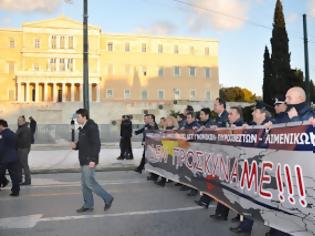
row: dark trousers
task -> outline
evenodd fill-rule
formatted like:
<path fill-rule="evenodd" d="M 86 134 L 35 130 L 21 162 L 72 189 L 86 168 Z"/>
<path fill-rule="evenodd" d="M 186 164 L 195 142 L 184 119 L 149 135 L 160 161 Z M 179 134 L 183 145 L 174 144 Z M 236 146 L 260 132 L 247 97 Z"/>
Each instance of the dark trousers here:
<path fill-rule="evenodd" d="M 244 219 L 239 226 L 240 229 L 244 232 L 251 232 L 254 222 L 253 220 L 245 217 Z"/>
<path fill-rule="evenodd" d="M 228 218 L 229 210 L 229 208 L 222 204 L 218 202 L 215 213 L 215 215 L 220 216 L 226 219 Z"/>
<path fill-rule="evenodd" d="M 29 148 L 24 148 L 26 149 L 18 149 L 17 152 L 18 157 L 20 164 L 20 178 L 21 176 L 20 182 L 22 182 L 22 169 L 24 173 L 24 179 L 25 183 L 31 183 L 31 174 L 30 169 L 28 163 L 28 157 L 30 150 Z"/>
<path fill-rule="evenodd" d="M 0 182 L 4 181 L 3 178 L 3 177 L 5 174 L 6 170 L 8 170 L 12 184 L 11 192 L 17 194 L 19 193 L 20 189 L 20 184 L 19 186 L 20 178 L 20 173 L 19 162 L 17 161 L 15 162 L 8 163 L 2 164 L 0 166 L 0 178 L 2 178 L 0 181 Z"/>
<path fill-rule="evenodd" d="M 200 203 L 201 202 L 208 206 L 212 200 L 208 195 L 203 194 L 200 199 Z"/>
<path fill-rule="evenodd" d="M 120 157 L 126 159 L 133 159 L 133 156 L 131 142 L 131 138 L 129 137 L 121 137 L 120 142 L 120 151 L 121 149 Z"/>
<path fill-rule="evenodd" d="M 144 149 L 141 161 L 138 167 L 136 168 L 141 171 L 144 169 L 145 163 L 145 149 Z"/>

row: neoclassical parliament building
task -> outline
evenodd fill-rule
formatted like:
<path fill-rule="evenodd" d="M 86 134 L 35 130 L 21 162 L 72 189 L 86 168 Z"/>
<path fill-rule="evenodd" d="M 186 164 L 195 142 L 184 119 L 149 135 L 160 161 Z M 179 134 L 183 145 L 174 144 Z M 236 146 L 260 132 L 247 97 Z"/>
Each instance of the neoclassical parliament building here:
<path fill-rule="evenodd" d="M 99 27 L 89 25 L 89 73 L 90 99 L 94 102 L 119 101 L 149 101 L 156 102 L 177 100 L 198 101 L 209 101 L 215 99 L 219 92 L 218 65 L 218 42 L 213 40 L 159 36 L 119 34 L 104 33 Z M 23 23 L 21 29 L 0 28 L 0 102 L 27 103 L 44 103 L 80 102 L 83 98 L 83 40 L 82 23 L 63 16 L 52 19 Z"/>

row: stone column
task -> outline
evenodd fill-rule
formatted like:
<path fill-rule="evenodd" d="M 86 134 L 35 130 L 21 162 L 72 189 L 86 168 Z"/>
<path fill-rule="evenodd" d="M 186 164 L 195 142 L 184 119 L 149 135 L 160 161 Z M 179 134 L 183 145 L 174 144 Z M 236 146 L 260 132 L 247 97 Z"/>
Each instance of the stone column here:
<path fill-rule="evenodd" d="M 96 84 L 96 102 L 100 102 L 100 84 Z"/>
<path fill-rule="evenodd" d="M 73 83 L 71 83 L 71 102 L 74 102 L 75 100 L 75 84 Z"/>
<path fill-rule="evenodd" d="M 44 102 L 48 102 L 48 83 L 45 82 L 43 86 L 44 86 Z"/>
<path fill-rule="evenodd" d="M 53 102 L 57 102 L 58 98 L 58 94 L 57 85 L 56 83 L 53 83 Z"/>
<path fill-rule="evenodd" d="M 17 102 L 20 103 L 22 99 L 22 97 L 21 94 L 22 96 L 21 91 L 21 83 L 18 82 L 17 85 Z"/>
<path fill-rule="evenodd" d="M 39 102 L 39 85 L 37 81 L 35 84 L 35 101 L 36 103 Z"/>
<path fill-rule="evenodd" d="M 83 83 L 80 83 L 80 102 L 83 102 Z"/>
<path fill-rule="evenodd" d="M 29 96 L 30 98 L 29 89 L 30 89 L 29 84 L 30 83 L 26 82 L 26 97 L 25 102 L 29 102 Z"/>
<path fill-rule="evenodd" d="M 66 102 L 66 84 L 64 83 L 62 83 L 62 102 Z"/>

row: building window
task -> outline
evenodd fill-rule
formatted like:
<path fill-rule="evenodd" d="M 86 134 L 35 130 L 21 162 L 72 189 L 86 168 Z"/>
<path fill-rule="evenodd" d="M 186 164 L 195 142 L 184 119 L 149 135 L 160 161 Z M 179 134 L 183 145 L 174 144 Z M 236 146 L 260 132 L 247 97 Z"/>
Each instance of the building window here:
<path fill-rule="evenodd" d="M 174 52 L 175 54 L 179 54 L 179 49 L 178 45 L 175 45 L 174 48 Z"/>
<path fill-rule="evenodd" d="M 35 48 L 38 48 L 36 49 L 40 48 L 40 40 L 39 39 L 35 39 L 34 45 L 35 43 Z"/>
<path fill-rule="evenodd" d="M 180 69 L 180 67 L 179 66 L 175 66 L 174 69 L 174 76 L 179 77 L 181 72 Z"/>
<path fill-rule="evenodd" d="M 208 80 L 211 76 L 211 72 L 210 68 L 204 68 L 205 76 Z"/>
<path fill-rule="evenodd" d="M 71 58 L 69 58 L 67 62 L 67 70 L 72 72 L 73 70 L 73 59 Z"/>
<path fill-rule="evenodd" d="M 73 36 L 69 36 L 68 39 L 68 47 L 69 49 L 73 49 L 74 47 L 74 42 L 73 38 L 74 40 Z"/>
<path fill-rule="evenodd" d="M 147 47 L 146 43 L 142 43 L 142 47 L 141 51 L 144 53 L 148 52 L 147 51 Z"/>
<path fill-rule="evenodd" d="M 210 92 L 211 91 L 206 91 L 205 97 L 206 101 L 210 101 L 211 100 L 211 96 L 209 95 L 211 95 Z"/>
<path fill-rule="evenodd" d="M 143 66 L 142 67 L 143 76 L 147 76 L 147 67 Z"/>
<path fill-rule="evenodd" d="M 196 100 L 196 91 L 197 90 L 194 89 L 190 90 L 190 100 Z"/>
<path fill-rule="evenodd" d="M 174 99 L 176 100 L 180 99 L 180 89 L 176 88 L 174 88 L 173 91 L 174 95 Z"/>
<path fill-rule="evenodd" d="M 56 58 L 51 58 L 50 61 L 50 70 L 52 71 L 56 71 Z"/>
<path fill-rule="evenodd" d="M 192 45 L 190 48 L 190 54 L 193 55 L 195 54 L 195 49 Z"/>
<path fill-rule="evenodd" d="M 143 100 L 147 100 L 148 98 L 148 94 L 147 90 L 143 90 L 141 93 L 141 99 Z"/>
<path fill-rule="evenodd" d="M 164 77 L 164 68 L 162 67 L 160 67 L 158 71 L 158 76 L 160 77 Z"/>
<path fill-rule="evenodd" d="M 51 38 L 51 47 L 52 49 L 56 49 L 57 45 L 57 36 L 55 35 L 54 34 Z"/>
<path fill-rule="evenodd" d="M 107 89 L 106 92 L 106 98 L 112 98 L 113 96 L 113 90 L 111 89 Z"/>
<path fill-rule="evenodd" d="M 126 42 L 128 43 L 125 43 L 125 52 L 130 52 L 130 43 Z"/>
<path fill-rule="evenodd" d="M 65 71 L 65 60 L 66 59 L 62 58 L 60 60 L 59 70 L 61 71 Z"/>
<path fill-rule="evenodd" d="M 34 64 L 33 67 L 34 71 L 39 71 L 39 65 L 38 64 Z"/>
<path fill-rule="evenodd" d="M 9 47 L 11 48 L 15 48 L 15 40 L 12 38 L 10 38 L 9 43 Z"/>
<path fill-rule="evenodd" d="M 65 36 L 60 36 L 60 48 L 63 49 L 65 48 Z"/>
<path fill-rule="evenodd" d="M 165 91 L 163 90 L 158 90 L 158 99 L 160 100 L 164 100 L 165 98 Z"/>
<path fill-rule="evenodd" d="M 107 50 L 108 52 L 112 52 L 113 50 L 113 44 L 114 43 L 111 42 L 107 43 Z"/>
<path fill-rule="evenodd" d="M 125 89 L 124 92 L 124 99 L 129 99 L 131 97 L 131 93 L 130 89 Z"/>
<path fill-rule="evenodd" d="M 163 52 L 163 46 L 164 45 L 160 44 L 158 46 L 158 53 L 162 54 Z"/>
<path fill-rule="evenodd" d="M 8 62 L 8 69 L 10 70 L 8 70 L 10 74 L 14 73 L 15 69 L 15 65 L 14 62 Z"/>
<path fill-rule="evenodd" d="M 189 67 L 189 76 L 194 77 L 196 76 L 196 68 L 194 67 Z"/>
<path fill-rule="evenodd" d="M 205 55 L 208 56 L 210 55 L 210 51 L 209 47 L 206 47 L 205 50 Z"/>

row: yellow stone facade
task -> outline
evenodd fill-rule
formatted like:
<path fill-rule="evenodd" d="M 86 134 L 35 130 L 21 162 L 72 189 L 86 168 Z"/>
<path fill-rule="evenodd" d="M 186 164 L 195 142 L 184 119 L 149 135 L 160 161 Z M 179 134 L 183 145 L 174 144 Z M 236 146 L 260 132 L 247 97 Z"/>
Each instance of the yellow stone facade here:
<path fill-rule="evenodd" d="M 219 92 L 218 65 L 218 42 L 214 40 L 205 40 L 173 37 L 155 36 L 108 34 L 103 32 L 99 27 L 89 25 L 89 69 L 90 97 L 93 102 L 118 101 L 130 100 L 135 101 L 146 100 L 159 102 L 163 101 L 182 100 L 203 101 L 216 99 Z M 83 100 L 83 52 L 83 40 L 82 23 L 62 16 L 57 18 L 22 24 L 22 29 L 0 29 L 0 101 L 15 101 L 19 103 L 58 102 L 78 102 Z"/>

